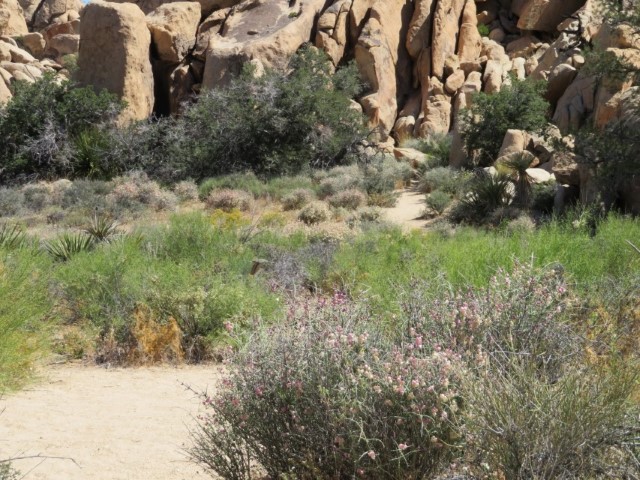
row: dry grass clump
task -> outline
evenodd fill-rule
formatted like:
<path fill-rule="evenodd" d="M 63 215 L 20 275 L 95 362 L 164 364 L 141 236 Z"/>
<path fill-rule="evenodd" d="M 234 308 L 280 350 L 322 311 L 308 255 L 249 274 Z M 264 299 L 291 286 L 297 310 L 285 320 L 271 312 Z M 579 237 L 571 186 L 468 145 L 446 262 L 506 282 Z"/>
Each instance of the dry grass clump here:
<path fill-rule="evenodd" d="M 334 194 L 328 198 L 328 203 L 335 208 L 343 208 L 349 210 L 356 210 L 365 204 L 367 200 L 366 195 L 360 191 L 355 189 L 351 189 Z"/>
<path fill-rule="evenodd" d="M 307 189 L 300 188 L 294 190 L 286 196 L 282 198 L 283 209 L 287 211 L 292 210 L 297 210 L 302 208 L 313 200 L 315 196 L 311 190 Z"/>
<path fill-rule="evenodd" d="M 331 213 L 328 207 L 324 202 L 317 201 L 311 203 L 306 206 L 299 212 L 298 217 L 299 220 L 308 225 L 311 225 L 326 221 L 331 217 Z"/>
<path fill-rule="evenodd" d="M 220 210 L 228 213 L 235 210 L 244 211 L 248 211 L 251 207 L 253 200 L 250 194 L 244 191 L 224 188 L 226 189 L 215 190 L 209 194 L 205 201 L 207 207 L 211 209 Z"/>
<path fill-rule="evenodd" d="M 107 197 L 108 202 L 116 209 L 133 210 L 139 210 L 145 207 L 150 207 L 158 211 L 171 209 L 175 207 L 177 200 L 176 195 L 169 191 L 163 190 L 157 182 L 149 180 L 146 174 L 141 172 L 133 172 L 126 176 L 113 179 L 114 187 L 111 193 Z"/>
<path fill-rule="evenodd" d="M 182 181 L 176 184 L 173 188 L 173 192 L 178 198 L 182 202 L 194 201 L 198 200 L 199 193 L 198 190 L 198 186 L 192 181 L 186 180 L 188 181 Z"/>
<path fill-rule="evenodd" d="M 51 194 L 52 196 L 52 191 L 51 184 L 44 182 L 37 183 L 24 185 L 21 190 L 25 207 L 33 211 L 40 211 L 52 203 Z"/>

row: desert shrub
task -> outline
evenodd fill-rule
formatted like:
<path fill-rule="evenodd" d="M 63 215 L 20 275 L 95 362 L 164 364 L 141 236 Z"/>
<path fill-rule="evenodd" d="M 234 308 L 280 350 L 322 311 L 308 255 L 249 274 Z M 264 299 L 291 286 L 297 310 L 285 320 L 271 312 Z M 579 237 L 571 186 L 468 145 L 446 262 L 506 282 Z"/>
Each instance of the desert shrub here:
<path fill-rule="evenodd" d="M 458 172 L 448 167 L 437 167 L 430 170 L 427 170 L 422 173 L 419 179 L 418 187 L 421 192 L 425 193 L 429 193 L 436 190 L 440 190 L 453 195 L 459 192 L 461 188 L 461 180 Z"/>
<path fill-rule="evenodd" d="M 488 37 L 490 32 L 490 28 L 488 25 L 484 24 L 478 24 L 477 29 L 478 29 L 478 33 L 483 37 Z"/>
<path fill-rule="evenodd" d="M 397 161 L 394 157 L 384 155 L 375 157 L 362 167 L 364 172 L 363 187 L 368 194 L 380 194 L 393 191 L 397 188 L 401 188 L 410 182 L 414 174 L 409 164 Z"/>
<path fill-rule="evenodd" d="M 45 182 L 41 182 L 37 183 L 24 185 L 21 189 L 21 192 L 23 196 L 24 206 L 33 211 L 40 211 L 50 204 L 52 200 L 51 196 L 52 192 L 51 185 Z"/>
<path fill-rule="evenodd" d="M 506 228 L 507 233 L 512 234 L 518 234 L 527 233 L 535 231 L 536 227 L 535 223 L 530 216 L 526 215 L 521 215 L 516 218 L 512 220 L 507 223 Z"/>
<path fill-rule="evenodd" d="M 543 132 L 547 125 L 548 103 L 543 97 L 546 87 L 544 82 L 524 81 L 513 81 L 511 85 L 504 85 L 500 92 L 490 94 L 482 93 L 475 94 L 471 107 L 462 113 L 462 136 L 469 158 L 472 158 L 475 164 L 482 166 L 490 165 L 496 158 L 508 129 L 517 129 L 539 134 Z"/>
<path fill-rule="evenodd" d="M 19 189 L 15 188 L 0 187 L 0 216 L 14 216 L 19 214 L 23 210 L 24 195 Z"/>
<path fill-rule="evenodd" d="M 292 475 L 298 478 L 378 478 L 385 479 L 430 477 L 451 457 L 459 440 L 457 425 L 461 404 L 458 394 L 457 357 L 447 352 L 427 353 L 421 348 L 421 338 L 410 338 L 395 345 L 388 343 L 372 323 L 365 308 L 351 304 L 343 295 L 337 294 L 331 299 L 304 301 L 290 305 L 286 323 L 257 332 L 233 360 L 231 373 L 216 396 L 206 397 L 207 414 L 194 438 L 192 457 L 224 479 L 248 479 L 259 470 L 274 478 Z"/>
<path fill-rule="evenodd" d="M 363 222 L 374 222 L 379 221 L 382 215 L 382 211 L 379 208 L 373 207 L 366 207 L 359 210 L 356 214 L 359 220 Z"/>
<path fill-rule="evenodd" d="M 324 199 L 341 191 L 349 189 L 357 189 L 363 187 L 363 171 L 356 165 L 350 165 L 352 166 L 336 167 L 328 171 L 321 171 L 321 174 L 315 174 L 313 177 L 319 180 L 318 191 L 319 198 Z"/>
<path fill-rule="evenodd" d="M 282 228 L 288 223 L 288 219 L 286 215 L 279 211 L 269 211 L 261 215 L 258 225 L 262 227 L 271 228 Z"/>
<path fill-rule="evenodd" d="M 12 467 L 10 460 L 4 460 L 0 459 L 0 480 L 18 480 L 20 473 L 14 469 Z"/>
<path fill-rule="evenodd" d="M 304 207 L 298 214 L 298 219 L 304 223 L 310 225 L 322 222 L 328 220 L 330 217 L 330 213 L 329 209 L 324 202 L 315 201 L 317 202 L 312 202 Z"/>
<path fill-rule="evenodd" d="M 118 223 L 105 215 L 100 215 L 96 212 L 94 212 L 89 224 L 83 231 L 96 243 L 105 242 L 109 242 L 121 234 Z"/>
<path fill-rule="evenodd" d="M 471 180 L 468 185 L 469 190 L 458 202 L 451 212 L 451 218 L 454 222 L 459 223 L 482 224 L 488 221 L 490 216 L 497 210 L 503 207 L 507 207 L 511 202 L 513 197 L 512 184 L 508 178 L 500 175 L 492 175 L 480 173 Z"/>
<path fill-rule="evenodd" d="M 425 139 L 413 139 L 403 142 L 402 146 L 405 147 L 413 148 L 422 152 L 425 154 L 425 159 L 424 168 L 448 167 L 449 163 L 449 159 L 452 139 L 451 135 L 442 134 L 430 135 Z"/>
<path fill-rule="evenodd" d="M 65 190 L 61 200 L 61 206 L 66 210 L 74 209 L 80 211 L 86 216 L 95 211 L 104 211 L 107 207 L 107 195 L 112 192 L 113 184 L 102 181 L 77 179 Z"/>
<path fill-rule="evenodd" d="M 215 190 L 209 194 L 205 201 L 208 208 L 221 210 L 225 212 L 230 212 L 234 210 L 245 211 L 249 210 L 252 203 L 252 199 L 251 195 L 244 191 L 231 189 L 223 189 L 219 190 Z"/>
<path fill-rule="evenodd" d="M 278 176 L 270 178 L 266 181 L 267 194 L 273 199 L 280 200 L 294 191 L 299 189 L 308 190 L 315 196 L 315 193 L 317 186 L 309 174 L 300 174 L 302 175 L 290 176 Z"/>
<path fill-rule="evenodd" d="M 371 206 L 383 208 L 392 208 L 396 205 L 398 198 L 398 194 L 394 192 L 385 192 L 383 193 L 372 193 L 368 194 L 367 205 Z"/>
<path fill-rule="evenodd" d="M 186 109 L 179 123 L 189 141 L 184 143 L 186 151 L 181 160 L 186 162 L 189 175 L 199 179 L 224 173 L 250 170 L 267 174 L 296 173 L 308 167 L 329 167 L 341 163 L 351 149 L 364 135 L 362 116 L 349 107 L 351 98 L 361 90 L 354 65 L 340 69 L 332 75 L 331 66 L 323 52 L 306 47 L 291 59 L 288 71 L 270 70 L 258 78 L 248 68 L 225 88 L 202 92 L 197 103 Z"/>
<path fill-rule="evenodd" d="M 553 212 L 556 192 L 558 184 L 554 182 L 546 182 L 548 183 L 534 184 L 532 185 L 531 198 L 531 210 L 537 211 L 548 214 Z"/>
<path fill-rule="evenodd" d="M 3 165 L 2 178 L 6 180 L 35 175 L 44 178 L 71 175 L 88 175 L 87 164 L 75 163 L 73 155 L 73 139 L 101 123 L 111 121 L 122 106 L 113 95 L 103 91 L 97 95 L 91 88 L 78 88 L 68 82 L 60 82 L 51 75 L 45 75 L 34 83 L 18 82 L 13 86 L 14 96 L 0 112 L 0 136 L 3 140 L 0 150 L 0 158 Z"/>
<path fill-rule="evenodd" d="M 282 198 L 282 203 L 284 210 L 296 210 L 301 208 L 311 202 L 314 198 L 313 192 L 307 189 L 296 189 L 289 194 Z"/>
<path fill-rule="evenodd" d="M 181 181 L 174 186 L 173 189 L 174 194 L 176 195 L 181 202 L 193 201 L 198 200 L 199 196 L 198 187 L 193 181 Z"/>
<path fill-rule="evenodd" d="M 445 191 L 439 190 L 435 190 L 426 196 L 425 202 L 428 207 L 439 215 L 442 215 L 446 209 L 451 203 L 452 199 L 450 194 Z"/>
<path fill-rule="evenodd" d="M 242 190 L 251 194 L 255 197 L 259 197 L 266 194 L 266 184 L 258 178 L 253 172 L 245 172 L 243 173 L 236 173 L 210 178 L 201 183 L 199 189 L 199 195 L 201 200 L 205 201 L 212 191 L 218 189 L 229 189 Z"/>
<path fill-rule="evenodd" d="M 343 208 L 349 210 L 357 210 L 358 208 L 366 203 L 366 197 L 364 193 L 354 189 L 350 189 L 335 194 L 328 198 L 327 200 L 330 205 L 335 208 Z"/>
<path fill-rule="evenodd" d="M 117 214 L 123 211 L 138 211 L 147 208 L 152 208 L 158 210 L 165 210 L 172 209 L 177 204 L 177 198 L 172 192 L 162 189 L 157 182 L 149 180 L 148 176 L 142 172 L 131 172 L 125 176 L 119 177 L 113 180 L 113 189 L 107 196 L 107 201 L 111 209 Z"/>

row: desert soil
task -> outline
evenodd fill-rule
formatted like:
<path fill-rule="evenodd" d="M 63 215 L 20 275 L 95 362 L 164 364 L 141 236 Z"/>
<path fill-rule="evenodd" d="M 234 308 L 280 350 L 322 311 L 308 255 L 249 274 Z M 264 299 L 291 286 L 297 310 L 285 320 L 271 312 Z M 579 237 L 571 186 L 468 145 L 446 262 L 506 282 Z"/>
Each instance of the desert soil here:
<path fill-rule="evenodd" d="M 56 458 L 36 458 L 17 461 L 13 465 L 29 480 L 173 480 L 209 478 L 201 469 L 189 461 L 184 449 L 189 446 L 189 432 L 197 423 L 197 415 L 202 412 L 201 400 L 182 384 L 188 385 L 196 391 L 212 390 L 221 375 L 220 366 L 165 367 L 113 369 L 73 364 L 47 367 L 38 380 L 24 390 L 4 396 L 0 401 L 0 458 L 22 456 L 60 457 Z"/>
<path fill-rule="evenodd" d="M 424 199 L 426 195 L 410 190 L 401 191 L 396 204 L 394 208 L 383 209 L 383 215 L 386 220 L 397 225 L 401 226 L 403 230 L 408 231 L 416 229 L 422 229 L 426 227 L 428 223 L 426 220 L 420 218 L 423 214 L 425 207 Z"/>

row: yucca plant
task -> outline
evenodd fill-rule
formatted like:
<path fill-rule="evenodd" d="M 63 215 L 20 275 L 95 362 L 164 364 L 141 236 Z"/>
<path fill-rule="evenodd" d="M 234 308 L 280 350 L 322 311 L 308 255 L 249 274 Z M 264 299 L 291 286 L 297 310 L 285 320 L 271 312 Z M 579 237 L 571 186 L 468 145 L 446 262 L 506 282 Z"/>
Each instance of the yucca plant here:
<path fill-rule="evenodd" d="M 90 225 L 83 231 L 90 236 L 95 242 L 110 242 L 114 236 L 119 235 L 118 224 L 115 220 L 111 220 L 106 216 L 100 215 L 96 212 L 92 218 Z"/>
<path fill-rule="evenodd" d="M 503 174 L 493 175 L 486 174 L 483 172 L 470 183 L 470 188 L 467 194 L 461 199 L 452 213 L 452 220 L 458 222 L 466 222 L 476 224 L 484 223 L 488 219 L 489 215 L 499 208 L 508 206 L 513 199 L 512 184 L 509 178 Z"/>
<path fill-rule="evenodd" d="M 533 178 L 528 174 L 527 169 L 531 166 L 533 158 L 532 154 L 528 152 L 523 152 L 510 155 L 497 165 L 499 171 L 502 171 L 511 178 L 515 185 L 515 195 L 514 202 L 524 208 L 528 208 L 530 204 L 532 190 Z"/>
<path fill-rule="evenodd" d="M 55 260 L 62 261 L 67 261 L 76 254 L 90 250 L 94 244 L 94 239 L 89 235 L 79 232 L 81 233 L 65 233 L 56 239 L 48 242 L 44 242 L 44 248 Z"/>
<path fill-rule="evenodd" d="M 15 249 L 23 247 L 26 243 L 26 235 L 23 229 L 17 225 L 2 224 L 0 227 L 0 248 L 9 249 Z"/>

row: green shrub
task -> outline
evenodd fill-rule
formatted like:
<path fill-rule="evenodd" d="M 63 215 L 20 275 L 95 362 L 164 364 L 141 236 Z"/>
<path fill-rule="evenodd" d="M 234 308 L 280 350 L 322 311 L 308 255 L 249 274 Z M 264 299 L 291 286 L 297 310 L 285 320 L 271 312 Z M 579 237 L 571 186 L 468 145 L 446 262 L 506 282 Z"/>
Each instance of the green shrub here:
<path fill-rule="evenodd" d="M 328 167 L 341 163 L 352 147 L 364 137 L 362 116 L 349 107 L 350 99 L 362 89 L 357 80 L 357 71 L 353 65 L 343 68 L 331 75 L 331 66 L 323 52 L 306 47 L 291 59 L 288 71 L 269 70 L 258 79 L 251 71 L 246 71 L 225 88 L 202 92 L 198 102 L 186 110 L 178 123 L 188 141 L 184 142 L 185 154 L 179 159 L 187 164 L 188 173 L 194 178 L 203 178 L 224 173 L 250 170 L 266 174 L 296 173 L 310 167 Z"/>
<path fill-rule="evenodd" d="M 426 198 L 425 202 L 428 207 L 439 215 L 442 215 L 446 209 L 451 203 L 451 198 L 450 194 L 445 191 L 439 190 L 435 190 L 429 194 Z"/>
<path fill-rule="evenodd" d="M 398 194 L 394 192 L 385 192 L 383 193 L 371 193 L 368 195 L 367 204 L 370 206 L 385 208 L 392 208 L 396 205 L 398 198 Z"/>
<path fill-rule="evenodd" d="M 324 202 L 320 202 L 316 201 L 306 205 L 299 213 L 297 218 L 307 225 L 310 225 L 322 222 L 328 220 L 330 216 L 330 212 L 327 206 Z"/>
<path fill-rule="evenodd" d="M 437 167 L 430 170 L 427 170 L 423 172 L 419 179 L 418 187 L 421 192 L 425 193 L 429 193 L 436 190 L 440 190 L 453 195 L 459 192 L 463 183 L 460 178 L 459 172 L 447 167 Z"/>
<path fill-rule="evenodd" d="M 313 192 L 307 189 L 297 189 L 282 198 L 282 202 L 284 210 L 295 210 L 300 209 L 309 203 L 315 198 Z"/>
<path fill-rule="evenodd" d="M 343 295 L 338 294 L 328 300 L 302 300 L 290 305 L 287 322 L 258 331 L 247 346 L 234 358 L 232 371 L 216 395 L 204 397 L 208 412 L 195 435 L 191 454 L 194 459 L 224 479 L 250 479 L 260 470 L 272 478 L 294 476 L 298 478 L 370 478 L 387 479 L 432 477 L 451 458 L 460 438 L 457 432 L 459 412 L 462 403 L 458 396 L 457 359 L 447 353 L 428 353 L 415 346 L 423 339 L 413 338 L 394 344 L 386 341 L 365 309 L 349 303 Z"/>
<path fill-rule="evenodd" d="M 488 25 L 484 24 L 478 24 L 477 29 L 478 29 L 478 33 L 483 37 L 488 37 L 490 32 L 490 28 Z"/>
<path fill-rule="evenodd" d="M 531 194 L 531 209 L 542 213 L 549 214 L 553 212 L 555 200 L 556 192 L 558 184 L 554 182 L 546 182 L 548 183 L 533 184 Z"/>
<path fill-rule="evenodd" d="M 425 154 L 425 159 L 424 168 L 428 168 L 445 167 L 449 166 L 449 161 L 452 139 L 451 135 L 442 134 L 430 135 L 425 139 L 413 139 L 403 142 L 402 146 L 419 150 Z"/>
<path fill-rule="evenodd" d="M 410 182 L 414 174 L 412 169 L 407 163 L 398 161 L 393 157 L 384 155 L 376 157 L 363 166 L 364 173 L 363 186 L 365 191 L 369 194 L 379 194 L 391 192 L 397 188 L 401 188 Z"/>
<path fill-rule="evenodd" d="M 5 179 L 36 175 L 41 178 L 88 175 L 91 170 L 91 164 L 86 162 L 82 152 L 75 157 L 74 141 L 88 131 L 96 128 L 98 124 L 111 121 L 122 107 L 113 95 L 103 91 L 98 95 L 90 88 L 78 88 L 67 82 L 60 82 L 52 75 L 45 75 L 34 83 L 22 82 L 15 83 L 13 97 L 1 111 L 0 118 L 0 136 L 3 140 L 0 150 L 0 160 L 3 165 L 3 175 Z"/>
<path fill-rule="evenodd" d="M 234 210 L 245 211 L 249 210 L 252 204 L 252 196 L 246 192 L 241 190 L 225 189 L 212 191 L 206 199 L 205 202 L 208 208 L 221 210 L 225 212 L 230 212 Z"/>
<path fill-rule="evenodd" d="M 484 166 L 490 165 L 496 158 L 501 147 L 505 135 L 508 129 L 517 129 L 539 134 L 543 133 L 547 125 L 548 103 L 543 97 L 547 86 L 543 82 L 525 81 L 518 81 L 514 80 L 511 85 L 504 85 L 500 92 L 492 94 L 481 93 L 475 94 L 471 107 L 462 112 L 462 136 L 468 155 L 477 165 Z"/>
<path fill-rule="evenodd" d="M 47 352 L 45 339 L 46 327 L 44 320 L 52 305 L 47 297 L 48 277 L 47 273 L 52 266 L 46 257 L 31 249 L 6 251 L 0 246 L 0 298 L 3 299 L 0 303 L 0 391 L 20 387 L 33 373 L 33 362 Z"/>
<path fill-rule="evenodd" d="M 30 210 L 39 212 L 51 203 L 51 196 L 52 190 L 50 184 L 43 182 L 25 185 L 20 189 L 23 196 L 24 206 Z"/>
<path fill-rule="evenodd" d="M 14 469 L 12 467 L 10 460 L 6 460 L 0 459 L 0 480 L 18 480 L 20 473 Z"/>
<path fill-rule="evenodd" d="M 348 210 L 356 210 L 366 203 L 366 197 L 364 193 L 354 189 L 350 189 L 335 194 L 328 198 L 327 200 L 330 205 L 335 208 L 344 208 Z"/>

